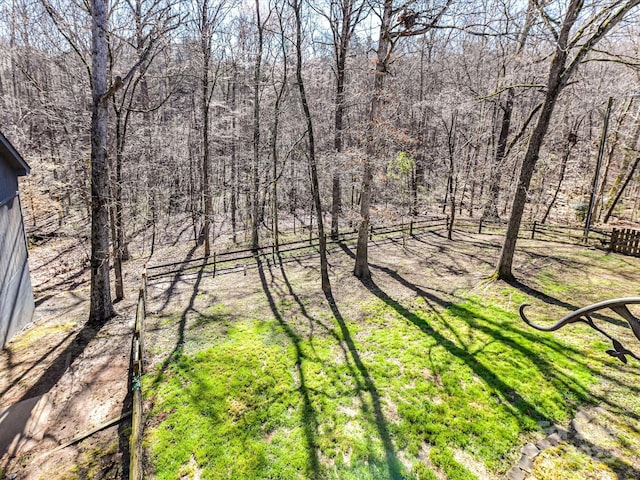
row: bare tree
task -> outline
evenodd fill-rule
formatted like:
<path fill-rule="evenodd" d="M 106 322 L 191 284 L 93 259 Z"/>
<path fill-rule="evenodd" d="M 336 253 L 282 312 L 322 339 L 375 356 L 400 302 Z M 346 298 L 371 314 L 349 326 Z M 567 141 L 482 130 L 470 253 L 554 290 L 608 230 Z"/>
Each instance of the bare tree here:
<path fill-rule="evenodd" d="M 571 0 L 561 20 L 552 18 L 550 13 L 543 7 L 536 4 L 544 22 L 555 43 L 554 53 L 551 59 L 542 109 L 532 133 L 522 165 L 517 186 L 512 205 L 510 218 L 496 272 L 497 278 L 506 280 L 513 279 L 512 266 L 518 234 L 527 199 L 527 193 L 543 141 L 546 133 L 559 95 L 580 64 L 600 40 L 605 36 L 633 10 L 640 4 L 640 0 L 632 0 L 624 2 L 617 1 L 610 5 L 602 5 L 590 16 L 585 17 L 584 13 L 585 5 L 583 0 Z M 554 25 L 559 24 L 559 31 Z"/>
<path fill-rule="evenodd" d="M 92 31 L 91 66 L 92 108 L 91 133 L 91 279 L 89 323 L 100 325 L 114 315 L 110 288 L 109 265 L 109 202 L 108 133 L 107 63 L 108 59 L 107 43 L 108 21 L 106 0 L 91 0 Z"/>
<path fill-rule="evenodd" d="M 132 41 L 137 65 L 136 74 L 129 77 L 120 89 L 122 93 L 111 97 L 113 110 L 115 114 L 115 151 L 112 157 L 111 207 L 110 211 L 113 251 L 115 298 L 119 300 L 124 298 L 124 282 L 122 272 L 122 263 L 129 258 L 123 218 L 124 206 L 122 197 L 123 183 L 123 166 L 125 154 L 125 147 L 129 138 L 129 127 L 132 115 L 137 112 L 142 112 L 144 123 L 144 131 L 149 135 L 150 114 L 162 104 L 171 93 L 167 93 L 165 98 L 159 100 L 157 106 L 151 106 L 146 72 L 150 65 L 164 46 L 161 40 L 177 27 L 177 16 L 171 14 L 172 3 L 164 4 L 142 0 L 127 4 L 135 22 L 135 31 Z M 129 62 L 127 47 L 131 42 L 123 42 L 117 47 L 111 39 L 111 70 L 115 70 L 116 55 L 118 51 L 124 58 L 119 61 Z M 135 99 L 140 96 L 140 104 L 136 106 Z"/>
<path fill-rule="evenodd" d="M 312 119 L 307 99 L 302 72 L 302 27 L 301 0 L 293 0 L 291 4 L 294 12 L 296 25 L 296 76 L 302 107 L 306 122 L 306 133 L 308 140 L 308 153 L 311 178 L 311 187 L 316 215 L 321 269 L 321 284 L 323 292 L 330 293 L 331 289 L 330 281 L 328 275 L 328 266 L 326 252 L 326 238 L 324 232 L 322 209 L 320 197 L 315 146 L 315 139 Z"/>
<path fill-rule="evenodd" d="M 541 219 L 540 223 L 545 224 L 550 213 L 556 201 L 562 185 L 565 175 L 568 161 L 570 154 L 577 142 L 577 130 L 582 120 L 580 119 L 575 121 L 571 127 L 566 139 L 564 150 L 561 161 L 558 183 L 555 189 L 552 197 Z"/>
<path fill-rule="evenodd" d="M 202 174 L 202 192 L 204 207 L 203 236 L 205 257 L 211 254 L 210 240 L 210 232 L 213 213 L 210 175 L 211 171 L 210 138 L 210 110 L 213 93 L 217 83 L 220 67 L 220 62 L 216 63 L 216 68 L 212 78 L 211 68 L 213 39 L 215 31 L 223 17 L 224 13 L 225 1 L 212 3 L 208 0 L 197 1 L 198 15 L 196 22 L 196 26 L 199 36 L 200 53 L 202 57 L 202 68 L 200 81 L 201 97 L 201 116 L 202 154 L 201 170 Z"/>
<path fill-rule="evenodd" d="M 260 106 L 261 72 L 263 57 L 265 22 L 262 21 L 261 16 L 260 1 L 256 0 L 255 5 L 257 36 L 257 43 L 254 64 L 253 106 L 253 152 L 252 175 L 251 206 L 251 215 L 252 219 L 251 228 L 251 244 L 253 249 L 259 248 L 259 234 L 260 212 L 259 194 L 260 182 L 260 143 L 261 139 L 260 128 Z"/>
<path fill-rule="evenodd" d="M 342 162 L 342 154 L 344 150 L 344 134 L 345 96 L 346 62 L 349 51 L 350 44 L 356 28 L 362 19 L 365 6 L 365 1 L 347 0 L 331 0 L 326 17 L 331 28 L 335 66 L 335 96 L 334 119 L 334 150 L 336 154 L 335 164 L 333 168 L 332 183 L 331 234 L 333 238 L 337 238 L 339 231 L 339 216 L 341 212 L 341 186 L 340 182 Z"/>
<path fill-rule="evenodd" d="M 369 279 L 371 275 L 368 263 L 368 239 L 370 223 L 370 211 L 373 176 L 373 160 L 378 156 L 378 147 L 376 139 L 376 130 L 382 125 L 381 110 L 383 101 L 384 83 L 393 51 L 399 39 L 403 37 L 422 35 L 435 27 L 449 7 L 451 0 L 437 7 L 431 12 L 415 12 L 409 8 L 414 2 L 410 1 L 400 6 L 394 7 L 394 0 L 384 0 L 380 17 L 380 27 L 377 47 L 373 88 L 368 115 L 365 155 L 363 166 L 362 184 L 360 198 L 360 223 L 358 229 L 357 249 L 354 270 L 354 275 L 363 280 Z"/>
<path fill-rule="evenodd" d="M 500 188 L 500 182 L 504 168 L 505 158 L 508 153 L 508 140 L 511 129 L 511 125 L 514 106 L 515 94 L 515 88 L 507 86 L 506 92 L 502 91 L 500 95 L 505 97 L 503 101 L 497 103 L 502 115 L 496 149 L 489 182 L 489 197 L 485 205 L 482 217 L 484 219 L 499 219 L 498 206 L 498 199 Z M 515 58 L 515 66 L 514 70 L 518 70 L 522 64 L 522 57 L 532 25 L 535 19 L 535 2 L 532 0 L 528 2 L 524 23 L 517 35 L 517 44 L 514 56 Z M 507 58 L 503 58 L 502 68 L 502 77 L 506 77 L 506 64 Z M 506 53 L 503 57 L 507 57 Z"/>

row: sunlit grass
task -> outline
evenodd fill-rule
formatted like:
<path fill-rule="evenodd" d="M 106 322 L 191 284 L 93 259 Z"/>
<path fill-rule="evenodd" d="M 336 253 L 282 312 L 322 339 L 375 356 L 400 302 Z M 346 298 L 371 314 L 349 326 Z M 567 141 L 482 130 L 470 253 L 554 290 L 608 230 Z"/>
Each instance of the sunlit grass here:
<path fill-rule="evenodd" d="M 528 312 L 535 321 L 550 324 L 573 309 L 607 298 L 636 294 L 635 263 L 623 256 L 557 244 L 550 258 L 548 243 L 524 241 L 522 246 L 524 285 L 482 282 L 472 287 L 450 275 L 442 281 L 438 272 L 448 273 L 446 261 L 456 260 L 454 272 L 474 271 L 473 261 L 486 270 L 478 248 L 460 241 L 445 245 L 443 258 L 434 258 L 434 270 L 410 277 L 406 272 L 430 266 L 429 253 L 424 264 L 415 245 L 397 252 L 388 266 L 377 267 L 373 284 L 333 285 L 341 293 L 333 304 L 317 291 L 317 271 L 288 264 L 282 268 L 265 260 L 260 276 L 250 273 L 239 288 L 232 279 L 215 281 L 209 293 L 198 292 L 195 307 L 163 315 L 154 322 L 172 331 L 183 329 L 177 349 L 174 337 L 167 337 L 143 383 L 150 409 L 146 434 L 149 474 L 159 479 L 197 478 L 368 479 L 498 479 L 519 459 L 521 444 L 544 437 L 549 426 L 556 423 L 567 425 L 578 409 L 598 402 L 620 415 L 620 434 L 609 462 L 627 462 L 640 441 L 637 429 L 629 428 L 624 411 L 639 412 L 638 390 L 633 381 L 634 365 L 622 366 L 606 355 L 607 341 L 584 325 L 574 325 L 555 333 L 541 333 L 524 324 L 517 313 L 519 303 L 532 303 Z M 584 454 L 568 454 L 567 471 Z M 552 468 L 561 469 L 561 457 L 554 457 Z M 619 468 L 605 463 L 605 470 Z"/>
<path fill-rule="evenodd" d="M 578 351 L 554 337 L 529 330 L 513 312 L 500 305 L 506 297 L 516 303 L 522 294 L 502 286 L 487 300 L 472 296 L 441 310 L 432 309 L 422 298 L 395 299 L 380 290 L 361 306 L 359 319 L 335 317 L 325 303 L 307 314 L 319 326 L 311 331 L 302 319 L 290 312 L 290 300 L 277 304 L 280 319 L 270 315 L 238 317 L 216 344 L 193 355 L 179 355 L 161 376 L 147 375 L 144 388 L 154 405 L 150 415 L 155 426 L 147 432 L 147 445 L 157 479 L 178 479 L 198 468 L 200 478 L 333 478 L 337 479 L 434 478 L 433 471 L 438 469 L 452 479 L 477 479 L 475 474 L 455 459 L 454 451 L 462 449 L 493 472 L 506 470 L 523 433 L 539 430 L 540 423 L 568 421 L 578 404 L 589 400 L 589 387 L 596 379 Z M 212 323 L 224 321 L 223 315 L 213 315 Z M 209 321 L 199 320 L 199 329 Z"/>

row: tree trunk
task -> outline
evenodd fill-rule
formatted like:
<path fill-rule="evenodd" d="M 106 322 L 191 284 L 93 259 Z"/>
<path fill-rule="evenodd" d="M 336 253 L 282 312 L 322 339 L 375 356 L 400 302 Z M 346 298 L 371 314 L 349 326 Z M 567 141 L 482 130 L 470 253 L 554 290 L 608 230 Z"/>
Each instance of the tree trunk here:
<path fill-rule="evenodd" d="M 567 45 L 570 31 L 583 5 L 581 0 L 571 0 L 560 33 L 554 55 L 551 62 L 547 83 L 546 93 L 540 115 L 531 136 L 523 161 L 515 193 L 512 204 L 511 213 L 496 273 L 497 278 L 505 280 L 513 280 L 512 266 L 516 243 L 527 199 L 528 190 L 539 154 L 558 96 L 568 79 L 565 68 L 568 52 Z"/>
<path fill-rule="evenodd" d="M 499 220 L 498 205 L 498 198 L 500 189 L 500 185 L 508 137 L 510 130 L 514 99 L 514 92 L 511 87 L 507 92 L 507 98 L 502 109 L 503 112 L 500 131 L 493 166 L 489 191 L 489 198 L 484 208 L 482 216 L 482 220 L 490 219 L 495 220 Z"/>
<path fill-rule="evenodd" d="M 561 163 L 561 168 L 559 174 L 559 180 L 551 200 L 541 220 L 540 224 L 545 224 L 559 193 L 566 172 L 566 168 L 571 151 L 573 147 L 576 143 L 577 138 L 575 133 L 571 131 L 568 137 L 567 144 Z"/>
<path fill-rule="evenodd" d="M 251 212 L 252 220 L 251 243 L 253 249 L 259 248 L 259 218 L 260 214 L 259 195 L 259 164 L 260 136 L 260 88 L 261 70 L 263 46 L 263 27 L 260 14 L 260 1 L 256 0 L 256 17 L 258 33 L 258 39 L 257 50 L 254 69 L 254 94 L 253 117 L 253 157 L 252 188 L 251 204 L 252 208 Z"/>
<path fill-rule="evenodd" d="M 602 19 L 587 39 L 584 29 L 574 33 L 573 38 L 569 41 L 571 31 L 584 6 L 583 0 L 570 0 L 557 37 L 555 52 L 552 58 L 546 88 L 546 93 L 540 116 L 532 134 L 523 162 L 517 187 L 513 201 L 511 215 L 495 277 L 502 279 L 513 279 L 512 266 L 516 243 L 530 182 L 556 101 L 562 89 L 586 56 L 604 36 L 623 20 L 630 11 L 640 5 L 640 0 L 631 0 L 596 12 L 592 18 L 592 24 L 596 24 L 596 19 Z M 566 65 L 569 52 L 574 46 L 577 50 L 570 63 Z"/>
<path fill-rule="evenodd" d="M 122 269 L 123 254 L 122 243 L 124 239 L 122 220 L 122 152 L 123 142 L 121 138 L 122 133 L 121 126 L 121 110 L 116 110 L 116 140 L 115 177 L 112 183 L 112 205 L 111 209 L 112 213 L 112 235 L 114 259 L 114 278 L 115 294 L 116 300 L 120 300 L 124 298 L 124 289 Z"/>
<path fill-rule="evenodd" d="M 109 261 L 109 181 L 107 154 L 108 148 L 108 109 L 103 97 L 107 91 L 107 64 L 108 60 L 107 39 L 107 0 L 91 0 L 92 24 L 92 95 L 93 99 L 91 131 L 91 281 L 89 322 L 99 326 L 114 315 L 110 290 Z"/>
<path fill-rule="evenodd" d="M 336 104 L 335 107 L 334 126 L 335 130 L 334 137 L 334 149 L 336 153 L 336 164 L 333 171 L 332 186 L 331 234 L 332 238 L 337 239 L 339 232 L 339 216 L 341 212 L 341 186 L 340 177 L 342 164 L 343 140 L 344 93 L 345 58 L 346 54 L 346 47 L 340 49 L 341 55 L 338 60 L 337 69 Z"/>
<path fill-rule="evenodd" d="M 203 0 L 201 14 L 201 46 L 203 57 L 203 67 L 201 85 L 202 103 L 201 107 L 202 123 L 202 140 L 203 144 L 202 161 L 202 190 L 204 206 L 203 234 L 204 236 L 204 254 L 207 258 L 211 254 L 210 239 L 210 234 L 212 211 L 212 201 L 210 189 L 210 178 L 209 180 L 210 166 L 209 129 L 209 91 L 210 87 L 209 76 L 209 71 L 211 52 L 211 43 L 209 27 L 208 10 L 208 0 Z"/>
<path fill-rule="evenodd" d="M 370 205 L 372 182 L 373 175 L 371 161 L 366 158 L 364 167 L 363 176 L 360 199 L 360 211 L 361 219 L 358 230 L 358 236 L 356 254 L 356 258 L 354 270 L 354 275 L 362 280 L 366 280 L 370 279 L 371 275 L 368 263 L 368 247 L 370 219 Z"/>
<path fill-rule="evenodd" d="M 449 201 L 450 213 L 450 219 L 448 227 L 447 236 L 448 240 L 452 240 L 453 226 L 454 226 L 456 205 L 455 198 L 456 192 L 454 186 L 455 178 L 454 176 L 455 172 L 454 168 L 455 144 L 455 134 L 457 113 L 455 110 L 452 115 L 450 128 L 448 128 L 448 136 L 447 140 L 449 163 L 449 170 L 448 175 L 449 179 L 448 184 L 448 191 L 447 193 Z"/>
<path fill-rule="evenodd" d="M 633 129 L 630 138 L 625 141 L 621 172 L 617 176 L 609 192 L 610 199 L 606 205 L 607 211 L 603 219 L 603 223 L 607 223 L 617 203 L 621 197 L 621 193 L 629 180 L 631 176 L 627 176 L 625 181 L 623 172 L 627 171 L 633 155 L 636 150 L 640 136 L 640 109 L 636 114 L 633 120 Z M 621 188 L 621 184 L 625 185 Z"/>
<path fill-rule="evenodd" d="M 497 277 L 504 280 L 513 279 L 512 268 L 513 257 L 515 253 L 515 247 L 526 202 L 528 189 L 539 154 L 560 89 L 560 74 L 549 77 L 548 90 L 542 110 L 528 146 L 522 165 L 518 182 L 512 205 L 510 218 L 497 269 Z M 563 55 L 559 54 L 556 58 Z M 554 70 L 552 65 L 552 74 Z"/>
<path fill-rule="evenodd" d="M 337 239 L 339 232 L 339 217 L 342 209 L 340 176 L 343 161 L 341 155 L 344 147 L 343 128 L 345 105 L 344 106 L 346 62 L 347 53 L 354 26 L 353 17 L 354 13 L 353 9 L 354 5 L 351 0 L 342 1 L 341 10 L 341 20 L 339 40 L 334 46 L 336 63 L 336 87 L 334 121 L 334 148 L 336 155 L 336 164 L 333 169 L 332 188 L 331 232 L 332 238 Z M 355 16 L 355 23 L 359 22 L 359 11 Z M 338 34 L 336 26 L 334 37 Z"/>
<path fill-rule="evenodd" d="M 322 292 L 331 293 L 331 288 L 328 273 L 328 264 L 326 254 L 326 238 L 324 233 L 323 216 L 320 198 L 315 149 L 315 141 L 312 120 L 307 100 L 302 74 L 302 47 L 301 0 L 295 0 L 293 4 L 295 13 L 296 23 L 296 54 L 297 62 L 296 75 L 300 96 L 302 106 L 306 121 L 307 127 L 308 144 L 312 191 L 317 221 L 317 227 L 319 240 L 319 244 L 321 279 Z"/>
<path fill-rule="evenodd" d="M 368 280 L 371 276 L 368 261 L 368 240 L 370 221 L 370 209 L 373 175 L 373 167 L 372 162 L 377 153 L 375 133 L 381 107 L 385 76 L 386 76 L 391 47 L 389 32 L 392 18 L 393 0 L 384 0 L 382 20 L 380 28 L 379 39 L 376 60 L 373 93 L 369 110 L 366 153 L 364 160 L 362 184 L 360 199 L 360 214 L 361 218 L 359 226 L 354 275 L 362 280 Z"/>
<path fill-rule="evenodd" d="M 230 213 L 231 217 L 232 238 L 234 245 L 237 241 L 236 233 L 237 229 L 237 207 L 238 185 L 237 165 L 236 142 L 236 88 L 237 82 L 235 68 L 231 86 L 231 112 L 232 116 L 231 149 L 231 164 L 230 166 L 231 172 Z"/>
<path fill-rule="evenodd" d="M 494 159 L 493 165 L 491 169 L 491 182 L 489 188 L 489 198 L 483 210 L 482 219 L 499 219 L 498 204 L 500 188 L 506 155 L 508 151 L 507 146 L 507 142 L 510 131 L 514 102 L 515 92 L 513 88 L 508 88 L 506 94 L 506 99 L 503 105 L 499 105 L 503 112 L 499 136 Z M 529 0 L 526 15 L 525 22 L 521 31 L 519 32 L 517 49 L 515 53 L 518 65 L 520 63 L 521 55 L 525 47 L 528 36 L 533 22 L 536 9 L 535 4 L 532 0 Z M 505 66 L 503 62 L 502 69 L 503 76 L 505 73 Z M 529 119 L 523 126 L 523 132 L 529 122 Z M 531 119 L 532 115 L 528 118 Z"/>
<path fill-rule="evenodd" d="M 279 89 L 276 89 L 276 99 L 274 103 L 274 118 L 271 138 L 272 160 L 272 174 L 273 188 L 272 192 L 273 226 L 273 239 L 275 251 L 279 252 L 279 229 L 278 212 L 279 208 L 278 195 L 278 141 L 280 114 L 281 107 L 288 80 L 288 71 L 287 54 L 285 46 L 285 38 L 281 40 L 283 59 L 283 68 L 282 83 Z"/>
<path fill-rule="evenodd" d="M 637 168 L 640 161 L 640 157 L 636 157 L 632 166 L 631 169 L 620 187 L 607 212 L 603 220 L 605 224 L 607 223 L 621 197 L 634 174 Z"/>
<path fill-rule="evenodd" d="M 418 199 L 418 174 L 421 168 L 422 156 L 423 155 L 419 155 L 416 159 L 411 171 L 410 186 L 410 193 L 411 201 L 410 208 L 411 224 L 414 220 L 417 215 Z"/>
<path fill-rule="evenodd" d="M 612 161 L 617 150 L 620 139 L 620 130 L 625 121 L 630 109 L 633 104 L 634 99 L 633 97 L 629 99 L 623 112 L 619 117 L 616 123 L 613 136 L 610 147 L 608 151 L 607 158 L 604 168 L 602 181 L 599 188 L 597 197 L 598 201 L 594 207 L 594 217 L 597 210 L 597 218 L 600 219 L 602 215 L 604 207 L 604 194 Z"/>
<path fill-rule="evenodd" d="M 473 152 L 472 152 L 470 172 L 471 177 L 471 184 L 469 190 L 470 191 L 469 198 L 468 213 L 471 218 L 473 218 L 475 210 L 476 200 L 476 193 L 478 182 L 479 175 L 478 168 L 478 164 L 479 148 L 477 145 L 472 147 Z"/>

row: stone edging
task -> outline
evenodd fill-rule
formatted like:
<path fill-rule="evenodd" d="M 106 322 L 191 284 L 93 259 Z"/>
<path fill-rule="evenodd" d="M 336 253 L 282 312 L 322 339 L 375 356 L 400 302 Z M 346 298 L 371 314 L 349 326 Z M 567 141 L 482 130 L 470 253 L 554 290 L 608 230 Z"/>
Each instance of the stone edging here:
<path fill-rule="evenodd" d="M 558 425 L 552 425 L 550 428 L 544 427 L 550 433 L 544 438 L 535 443 L 526 443 L 521 449 L 521 456 L 518 462 L 507 472 L 503 478 L 505 480 L 524 480 L 532 471 L 534 459 L 543 451 L 551 447 L 559 445 L 562 442 L 571 439 L 580 439 L 582 427 L 580 423 L 591 423 L 594 419 L 594 414 L 601 414 L 606 411 L 601 407 L 596 407 L 589 412 L 584 410 L 580 410 L 570 424 L 568 429 Z"/>

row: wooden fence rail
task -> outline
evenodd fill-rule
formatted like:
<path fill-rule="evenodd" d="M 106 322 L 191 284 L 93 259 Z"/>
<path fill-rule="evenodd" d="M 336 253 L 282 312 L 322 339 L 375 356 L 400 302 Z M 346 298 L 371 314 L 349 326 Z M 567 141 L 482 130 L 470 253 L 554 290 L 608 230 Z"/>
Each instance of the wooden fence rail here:
<path fill-rule="evenodd" d="M 142 480 L 143 476 L 142 456 L 143 411 L 142 384 L 142 375 L 144 372 L 144 340 L 146 309 L 147 286 L 145 269 L 142 275 L 142 279 L 141 286 L 139 290 L 131 355 L 131 387 L 133 392 L 132 423 L 130 442 L 130 461 L 129 480 Z"/>
<path fill-rule="evenodd" d="M 228 270 L 245 266 L 257 255 L 289 255 L 306 250 L 310 252 L 319 248 L 319 241 L 317 237 L 311 237 L 306 239 L 282 243 L 277 246 L 271 244 L 262 246 L 256 249 L 247 248 L 223 252 L 215 252 L 211 257 L 199 257 L 171 263 L 166 263 L 147 267 L 148 279 L 156 279 L 167 276 L 205 269 L 210 273 L 216 273 L 217 269 Z M 535 222 L 523 222 L 519 236 L 534 239 L 543 239 L 562 242 L 583 243 L 584 238 L 582 228 L 577 226 L 540 224 Z M 398 224 L 370 226 L 369 239 L 391 237 L 396 234 L 409 235 L 441 228 L 449 228 L 449 217 L 434 217 L 430 218 L 413 219 L 409 222 Z M 507 221 L 489 221 L 476 218 L 457 218 L 454 223 L 454 230 L 482 234 L 505 234 L 507 226 Z M 589 244 L 599 248 L 608 247 L 611 241 L 611 232 L 595 228 L 590 230 Z M 354 240 L 358 234 L 357 229 L 340 233 L 337 238 L 327 238 L 327 245 Z M 624 251 L 633 251 L 631 243 Z"/>
<path fill-rule="evenodd" d="M 544 239 L 562 242 L 563 241 L 570 241 L 573 243 L 585 243 L 584 231 L 581 227 L 558 225 L 534 224 L 534 230 L 532 230 L 532 238 Z M 611 232 L 599 229 L 591 229 L 587 244 L 600 248 L 604 248 L 610 244 Z"/>
<path fill-rule="evenodd" d="M 224 252 L 215 252 L 211 257 L 201 257 L 189 259 L 179 262 L 165 263 L 147 267 L 148 279 L 155 279 L 169 275 L 177 274 L 212 266 L 214 271 L 221 265 L 234 262 L 239 263 L 254 258 L 256 254 L 260 255 L 277 254 L 286 255 L 310 249 L 317 249 L 319 245 L 318 236 L 307 239 L 282 243 L 277 246 L 269 244 L 255 249 L 249 248 Z M 430 218 L 428 219 L 415 220 L 407 223 L 376 227 L 372 226 L 369 233 L 370 239 L 374 236 L 382 237 L 401 232 L 405 234 L 445 226 L 445 218 Z M 340 234 L 336 239 L 327 238 L 327 244 L 336 243 L 353 240 L 358 236 L 358 230 L 351 230 Z"/>
<path fill-rule="evenodd" d="M 610 251 L 632 256 L 640 256 L 640 231 L 632 229 L 620 229 L 614 228 L 611 235 L 611 240 L 609 246 Z"/>
<path fill-rule="evenodd" d="M 541 224 L 535 221 L 533 222 L 523 222 L 521 226 L 520 233 L 520 238 L 541 239 L 562 242 L 583 243 L 584 239 L 584 232 L 581 226 Z M 507 228 L 507 221 L 490 221 L 478 219 L 462 218 L 455 220 L 454 229 L 473 233 L 484 234 L 495 234 L 504 235 Z M 608 246 L 610 242 L 611 234 L 610 232 L 597 228 L 590 229 L 589 244 L 596 247 L 601 248 Z"/>

